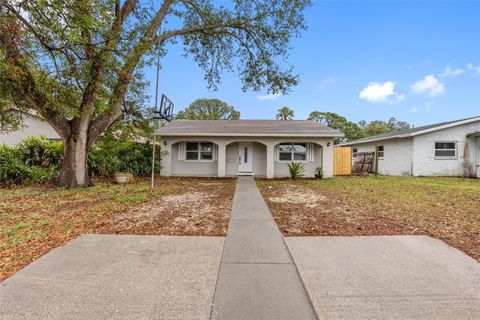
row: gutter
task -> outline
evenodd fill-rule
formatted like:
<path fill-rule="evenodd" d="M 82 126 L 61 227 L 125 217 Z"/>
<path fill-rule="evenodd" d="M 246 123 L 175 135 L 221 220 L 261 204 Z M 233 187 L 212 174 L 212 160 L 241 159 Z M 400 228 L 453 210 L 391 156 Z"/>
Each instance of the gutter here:
<path fill-rule="evenodd" d="M 172 133 L 158 132 L 158 131 L 154 133 L 157 135 L 167 137 L 174 137 L 191 136 L 214 137 L 301 137 L 299 138 L 306 137 L 316 137 L 320 138 L 325 137 L 329 137 L 334 138 L 339 137 L 343 137 L 344 135 L 340 133 L 322 134 L 293 134 L 289 133 L 279 134 L 261 134 L 249 133 L 245 134 L 225 133 Z"/>

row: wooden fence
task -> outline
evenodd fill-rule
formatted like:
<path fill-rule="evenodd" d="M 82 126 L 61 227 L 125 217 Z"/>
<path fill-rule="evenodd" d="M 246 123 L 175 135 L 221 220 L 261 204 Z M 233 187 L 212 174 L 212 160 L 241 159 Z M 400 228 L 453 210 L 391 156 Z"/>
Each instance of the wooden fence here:
<path fill-rule="evenodd" d="M 335 147 L 334 150 L 334 175 L 338 176 L 342 176 L 351 175 L 352 173 L 352 148 L 350 147 Z"/>

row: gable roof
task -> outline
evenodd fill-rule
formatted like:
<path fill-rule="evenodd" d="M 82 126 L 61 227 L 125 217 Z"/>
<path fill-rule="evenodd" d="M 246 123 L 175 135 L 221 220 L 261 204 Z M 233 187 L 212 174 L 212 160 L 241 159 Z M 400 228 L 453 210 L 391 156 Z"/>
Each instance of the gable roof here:
<path fill-rule="evenodd" d="M 284 136 L 301 137 L 305 136 L 314 137 L 342 137 L 343 133 L 328 127 L 312 120 L 176 120 L 155 131 L 157 135 L 166 136 L 262 136 L 267 137 Z"/>
<path fill-rule="evenodd" d="M 451 121 L 428 125 L 418 127 L 405 130 L 399 130 L 364 138 L 351 141 L 341 144 L 343 146 L 347 146 L 370 142 L 380 141 L 384 140 L 406 138 L 444 129 L 452 127 L 470 123 L 480 121 L 480 116 L 476 116 L 474 117 Z"/>

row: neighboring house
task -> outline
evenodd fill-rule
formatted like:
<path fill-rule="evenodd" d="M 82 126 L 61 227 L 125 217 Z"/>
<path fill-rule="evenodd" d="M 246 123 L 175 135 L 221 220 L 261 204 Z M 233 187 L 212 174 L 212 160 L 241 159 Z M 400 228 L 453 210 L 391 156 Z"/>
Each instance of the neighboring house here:
<path fill-rule="evenodd" d="M 480 116 L 470 118 L 430 125 L 378 135 L 344 143 L 340 146 L 351 146 L 353 150 L 353 156 L 363 152 L 374 152 L 378 149 L 378 170 L 379 174 L 398 176 L 402 175 L 423 176 L 475 176 L 480 177 Z"/>
<path fill-rule="evenodd" d="M 22 125 L 20 129 L 12 132 L 4 132 L 0 131 L 0 145 L 5 144 L 9 146 L 14 146 L 18 144 L 27 137 L 31 136 L 35 136 L 44 135 L 49 139 L 56 140 L 60 140 L 60 137 L 50 124 L 41 118 L 42 117 L 37 116 L 35 112 L 22 112 L 15 110 L 11 112 L 16 112 L 21 114 L 22 120 Z"/>
<path fill-rule="evenodd" d="M 333 141 L 335 137 L 343 137 L 342 133 L 314 121 L 276 120 L 176 120 L 157 130 L 156 134 L 161 136 L 162 154 L 162 165 L 161 176 L 216 176 L 221 177 L 243 175 L 252 175 L 269 178 L 289 176 L 288 164 L 293 161 L 304 163 L 305 177 L 313 177 L 316 168 L 322 166 L 325 178 L 333 177 Z"/>

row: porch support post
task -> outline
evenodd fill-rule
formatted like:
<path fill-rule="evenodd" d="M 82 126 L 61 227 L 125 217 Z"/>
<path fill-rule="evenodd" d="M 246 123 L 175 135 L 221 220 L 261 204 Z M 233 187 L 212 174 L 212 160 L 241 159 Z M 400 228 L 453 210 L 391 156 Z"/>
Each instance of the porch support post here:
<path fill-rule="evenodd" d="M 327 142 L 322 144 L 322 156 L 323 164 L 322 162 L 323 173 L 323 177 L 326 178 L 332 178 L 334 174 L 333 170 L 334 164 L 334 142 L 332 138 L 331 140 L 327 140 Z M 327 144 L 331 144 L 328 147 Z"/>
<path fill-rule="evenodd" d="M 225 177 L 226 175 L 226 145 L 222 143 L 218 143 L 218 155 L 217 159 L 218 163 L 218 177 Z"/>
<path fill-rule="evenodd" d="M 266 178 L 270 179 L 273 178 L 274 178 L 274 144 L 270 143 L 267 145 L 267 149 L 266 162 L 267 160 L 266 167 Z"/>

